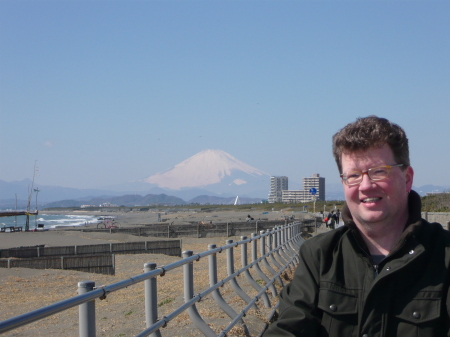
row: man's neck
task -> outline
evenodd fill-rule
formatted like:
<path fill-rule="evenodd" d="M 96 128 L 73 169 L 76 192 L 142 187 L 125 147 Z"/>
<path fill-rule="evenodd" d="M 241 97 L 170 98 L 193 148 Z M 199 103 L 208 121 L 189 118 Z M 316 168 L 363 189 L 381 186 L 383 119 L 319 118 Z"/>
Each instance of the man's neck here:
<path fill-rule="evenodd" d="M 388 224 L 382 223 L 360 225 L 362 224 L 356 224 L 359 230 L 364 241 L 369 249 L 369 252 L 373 255 L 388 255 L 397 244 L 402 234 L 406 224 L 407 217 L 402 217 L 403 220 L 392 221 Z"/>

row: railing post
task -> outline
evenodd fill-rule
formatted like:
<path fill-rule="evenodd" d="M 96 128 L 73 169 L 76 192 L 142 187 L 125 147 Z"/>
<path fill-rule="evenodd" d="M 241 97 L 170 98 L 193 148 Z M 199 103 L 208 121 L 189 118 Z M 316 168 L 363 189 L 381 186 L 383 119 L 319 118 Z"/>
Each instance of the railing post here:
<path fill-rule="evenodd" d="M 221 309 L 231 318 L 234 319 L 238 314 L 223 298 L 219 290 L 217 289 L 212 292 L 212 296 Z M 211 287 L 215 286 L 218 282 L 217 269 L 217 256 L 215 253 L 208 256 L 209 266 L 209 273 L 210 285 Z M 240 320 L 240 323 L 245 331 L 249 331 L 243 320 Z M 216 244 L 208 244 L 208 250 L 212 250 L 216 248 Z"/>
<path fill-rule="evenodd" d="M 184 297 L 185 303 L 189 302 L 194 296 L 194 282 L 193 263 L 191 262 L 183 265 L 184 283 Z M 187 310 L 188 313 L 195 326 L 207 337 L 217 337 L 217 335 L 206 323 L 201 317 L 195 305 L 191 305 Z M 183 258 L 187 258 L 193 256 L 193 251 L 188 250 L 183 252 Z"/>
<path fill-rule="evenodd" d="M 284 263 L 290 260 L 289 256 L 288 255 L 285 250 L 286 250 L 286 244 L 284 234 L 287 227 L 288 226 L 284 227 L 280 227 L 280 228 L 278 236 L 278 246 L 281 248 L 278 250 L 278 254 L 279 256 L 281 261 Z"/>
<path fill-rule="evenodd" d="M 244 271 L 244 275 L 249 283 L 259 292 L 263 289 L 254 279 L 250 273 L 248 269 Z M 248 265 L 247 250 L 247 243 L 242 243 L 241 248 L 241 259 L 242 267 L 244 268 Z M 271 307 L 271 304 L 266 292 L 264 292 L 261 296 L 263 300 L 266 307 L 269 308 Z M 241 236 L 241 241 L 243 241 L 247 240 L 247 236 Z"/>
<path fill-rule="evenodd" d="M 286 254 L 287 254 L 290 256 L 292 256 L 296 254 L 296 252 L 292 247 L 290 243 L 291 236 L 291 232 L 293 228 L 296 225 L 293 223 L 285 229 L 284 234 L 284 242 Z"/>
<path fill-rule="evenodd" d="M 273 250 L 275 250 L 274 254 L 272 254 L 275 266 L 276 265 L 280 270 L 283 266 L 283 265 L 287 263 L 283 258 L 280 253 L 281 248 L 281 239 L 280 241 L 281 234 L 280 230 L 281 226 L 280 226 L 276 228 L 275 229 L 273 235 L 274 240 L 273 241 Z M 275 255 L 276 255 L 281 263 L 281 264 L 275 259 Z"/>
<path fill-rule="evenodd" d="M 299 249 L 301 244 L 298 242 L 300 241 L 298 236 L 300 236 L 299 234 L 301 231 L 300 226 L 301 228 L 301 224 L 300 222 L 296 222 L 295 224 L 296 225 L 291 228 L 290 235 L 289 239 L 291 240 L 290 243 L 290 247 L 296 252 L 298 252 Z"/>
<path fill-rule="evenodd" d="M 153 277 L 144 281 L 145 297 L 146 328 L 148 328 L 157 322 L 158 316 L 158 308 L 157 285 L 157 281 L 156 277 Z M 144 266 L 144 272 L 146 273 L 156 269 L 157 263 L 145 263 Z M 148 336 L 155 337 L 161 337 L 161 332 L 158 330 Z"/>
<path fill-rule="evenodd" d="M 272 252 L 269 256 L 270 260 L 275 266 L 279 271 L 282 267 L 282 266 L 275 258 L 275 254 L 277 254 L 277 243 L 278 245 L 277 238 L 277 231 L 275 227 L 273 230 L 274 231 L 269 232 L 268 239 L 270 238 L 268 245 L 269 249 L 269 251 L 273 251 Z"/>
<path fill-rule="evenodd" d="M 261 255 L 262 257 L 266 255 L 266 248 L 265 235 L 264 237 L 265 231 L 260 231 L 261 237 L 261 246 L 260 244 Z M 266 257 L 265 256 L 262 260 L 264 267 L 273 275 L 271 276 L 275 276 L 277 273 L 270 265 L 268 262 Z M 275 279 L 277 279 L 281 286 L 285 286 L 284 285 L 280 277 L 279 277 Z M 268 246 L 270 250 L 270 245 L 268 245 Z M 269 255 L 272 257 L 272 254 Z"/>
<path fill-rule="evenodd" d="M 95 307 L 95 300 L 92 300 L 79 305 L 79 337 L 95 337 L 96 335 Z M 93 290 L 95 286 L 95 282 L 91 281 L 82 281 L 78 283 L 78 294 L 83 294 L 89 292 Z"/>
<path fill-rule="evenodd" d="M 238 283 L 236 279 L 237 278 L 230 279 L 230 283 L 233 289 L 238 296 L 248 304 L 253 300 L 243 291 L 243 290 Z M 227 270 L 228 276 L 230 276 L 235 273 L 234 272 L 234 256 L 233 247 L 231 247 L 226 250 L 227 264 Z M 233 243 L 233 240 L 226 240 L 226 244 L 229 245 Z M 256 304 L 255 305 L 255 309 L 257 309 Z"/>
<path fill-rule="evenodd" d="M 296 223 L 294 222 L 291 224 L 285 229 L 284 234 L 284 250 L 286 255 L 294 257 L 290 266 L 292 268 L 295 270 L 295 265 L 298 264 L 298 257 L 297 250 L 294 249 L 293 242 L 291 241 L 293 230 L 293 229 L 296 225 L 295 226 Z"/>
<path fill-rule="evenodd" d="M 255 269 L 258 275 L 266 284 L 270 284 L 270 280 L 267 275 L 265 275 L 263 271 L 261 269 L 258 263 L 255 264 Z M 257 256 L 257 241 L 255 240 L 253 241 L 252 242 L 252 262 L 253 262 L 257 261 L 258 257 Z M 270 291 L 271 289 L 272 295 L 273 297 L 277 297 L 277 291 L 273 283 L 269 286 Z M 253 238 L 257 236 L 257 234 L 252 232 L 251 237 Z M 260 244 L 261 246 L 262 242 L 260 239 Z"/>

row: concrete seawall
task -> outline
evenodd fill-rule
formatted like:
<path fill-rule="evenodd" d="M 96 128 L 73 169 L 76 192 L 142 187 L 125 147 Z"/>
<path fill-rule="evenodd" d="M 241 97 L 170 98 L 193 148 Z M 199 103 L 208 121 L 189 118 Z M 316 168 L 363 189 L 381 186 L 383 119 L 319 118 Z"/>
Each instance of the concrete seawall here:
<path fill-rule="evenodd" d="M 436 222 L 440 223 L 443 227 L 449 229 L 447 228 L 449 221 L 450 223 L 450 213 L 438 212 L 422 212 L 422 218 L 430 222 Z"/>

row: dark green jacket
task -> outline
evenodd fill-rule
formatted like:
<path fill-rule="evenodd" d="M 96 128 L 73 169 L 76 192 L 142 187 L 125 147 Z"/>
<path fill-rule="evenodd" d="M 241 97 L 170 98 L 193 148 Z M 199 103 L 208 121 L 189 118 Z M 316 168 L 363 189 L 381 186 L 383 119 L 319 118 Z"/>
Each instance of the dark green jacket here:
<path fill-rule="evenodd" d="M 427 222 L 421 218 L 420 197 L 412 191 L 409 198 L 410 213 L 407 225 L 397 246 L 378 266 L 374 265 L 367 248 L 355 226 L 346 207 L 343 211 L 344 226 L 330 232 L 311 238 L 303 244 L 300 250 L 300 260 L 292 282 L 283 289 L 280 295 L 279 319 L 269 326 L 263 337 L 302 336 L 357 337 L 391 337 L 395 336 L 410 337 L 429 337 L 450 336 L 450 300 L 449 296 L 450 232 L 444 230 L 440 224 Z"/>

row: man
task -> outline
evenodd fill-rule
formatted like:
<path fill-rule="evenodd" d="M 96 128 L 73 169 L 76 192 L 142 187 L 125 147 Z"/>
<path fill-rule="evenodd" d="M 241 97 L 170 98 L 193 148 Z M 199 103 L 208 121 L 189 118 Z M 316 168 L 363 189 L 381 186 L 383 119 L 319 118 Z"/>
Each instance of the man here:
<path fill-rule="evenodd" d="M 340 211 L 338 208 L 336 211 L 336 224 L 339 224 L 340 220 Z"/>
<path fill-rule="evenodd" d="M 333 210 L 328 214 L 327 219 L 328 217 L 327 227 L 329 227 L 331 229 L 335 229 L 335 224 L 336 218 L 334 212 L 334 210 Z"/>
<path fill-rule="evenodd" d="M 279 319 L 269 326 L 263 337 L 285 336 L 372 337 L 414 336 L 429 337 L 450 336 L 449 312 L 450 308 L 449 288 L 450 280 L 450 233 L 435 223 L 429 223 L 421 218 L 421 203 L 419 195 L 411 190 L 414 173 L 409 160 L 408 141 L 403 129 L 383 118 L 368 116 L 348 125 L 333 136 L 333 153 L 340 172 L 346 200 L 346 204 L 341 214 L 345 226 L 312 238 L 304 243 L 300 250 L 300 261 L 292 282 L 283 289 L 280 295 Z"/>

